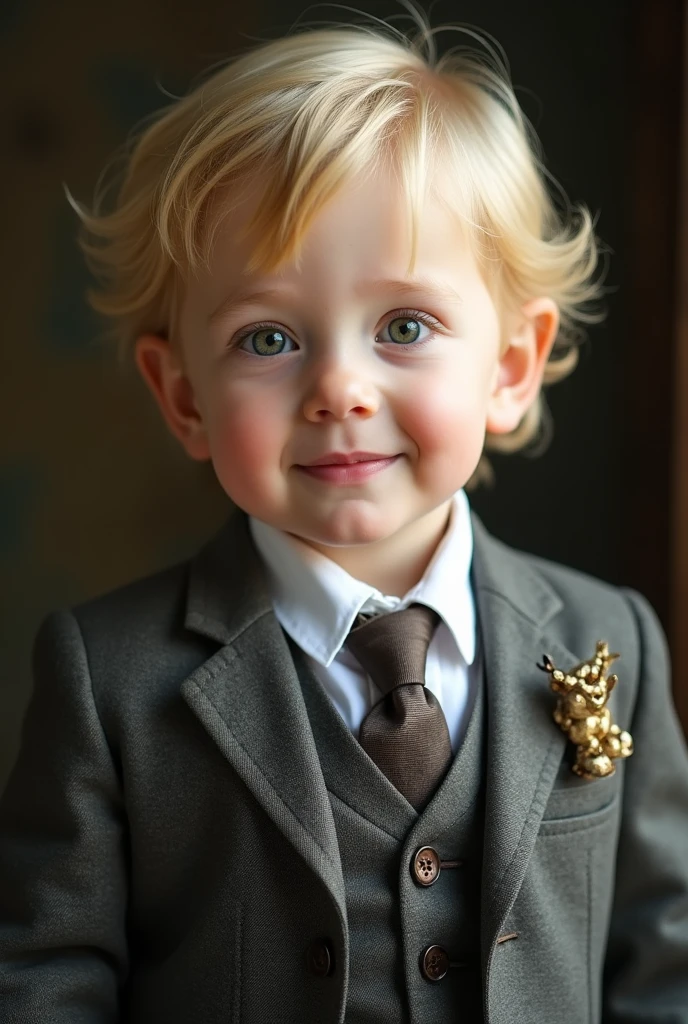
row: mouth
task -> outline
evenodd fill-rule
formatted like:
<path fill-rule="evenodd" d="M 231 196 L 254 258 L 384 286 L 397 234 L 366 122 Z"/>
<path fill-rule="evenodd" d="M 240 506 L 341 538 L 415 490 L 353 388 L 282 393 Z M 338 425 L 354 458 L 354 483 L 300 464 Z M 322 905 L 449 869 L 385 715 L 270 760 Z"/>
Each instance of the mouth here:
<path fill-rule="evenodd" d="M 363 481 L 391 467 L 402 455 L 384 456 L 377 456 L 371 453 L 369 457 L 356 459 L 349 457 L 344 461 L 339 462 L 321 461 L 304 466 L 296 467 L 300 472 L 314 479 L 332 484 L 352 485 Z"/>
<path fill-rule="evenodd" d="M 349 465 L 362 462 L 374 462 L 396 458 L 398 455 L 391 455 L 380 453 L 356 451 L 355 452 L 345 453 L 332 452 L 318 458 L 310 463 L 304 465 L 300 468 L 308 468 L 317 466 L 334 465 Z"/>

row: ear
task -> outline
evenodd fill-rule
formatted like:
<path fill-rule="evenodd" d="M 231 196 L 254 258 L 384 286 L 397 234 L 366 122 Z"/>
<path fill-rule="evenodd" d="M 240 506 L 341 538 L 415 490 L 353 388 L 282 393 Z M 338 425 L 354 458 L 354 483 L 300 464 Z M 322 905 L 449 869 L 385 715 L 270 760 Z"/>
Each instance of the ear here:
<path fill-rule="evenodd" d="M 489 399 L 486 426 L 487 431 L 496 434 L 508 433 L 515 429 L 539 393 L 545 368 L 558 330 L 560 317 L 556 303 L 548 297 L 538 297 L 521 306 L 520 316 L 511 320 L 506 347 L 499 360 L 494 389 Z"/>
<path fill-rule="evenodd" d="M 145 334 L 138 338 L 135 345 L 135 361 L 143 379 L 153 395 L 171 432 L 181 443 L 190 457 L 196 460 L 202 461 L 210 459 L 210 451 L 204 424 L 196 404 L 191 383 L 187 376 L 181 359 L 167 340 L 153 334 Z"/>

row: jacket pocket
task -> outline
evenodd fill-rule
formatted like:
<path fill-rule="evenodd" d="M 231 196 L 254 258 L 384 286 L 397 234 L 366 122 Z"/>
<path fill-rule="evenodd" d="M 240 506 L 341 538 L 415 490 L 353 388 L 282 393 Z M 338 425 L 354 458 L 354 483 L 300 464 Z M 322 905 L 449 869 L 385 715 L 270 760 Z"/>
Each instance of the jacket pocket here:
<path fill-rule="evenodd" d="M 623 781 L 623 766 L 618 767 L 613 775 L 595 780 L 584 780 L 574 774 L 569 760 L 565 759 L 561 765 L 543 815 L 543 825 L 570 819 L 580 819 L 578 827 L 584 828 L 594 826 L 597 821 L 596 815 L 614 808 L 620 799 Z"/>
<path fill-rule="evenodd" d="M 582 830 L 592 829 L 606 825 L 617 813 L 620 801 L 619 790 L 596 792 L 588 795 L 552 794 L 538 832 L 542 836 L 566 834 Z"/>

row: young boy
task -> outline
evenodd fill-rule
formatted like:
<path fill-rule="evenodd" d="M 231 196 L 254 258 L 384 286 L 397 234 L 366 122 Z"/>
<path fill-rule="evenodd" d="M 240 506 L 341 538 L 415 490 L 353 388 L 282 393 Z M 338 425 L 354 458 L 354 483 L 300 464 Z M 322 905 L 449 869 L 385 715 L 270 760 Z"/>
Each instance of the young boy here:
<path fill-rule="evenodd" d="M 643 597 L 500 544 L 470 511 L 464 490 L 480 476 L 484 447 L 518 448 L 538 431 L 541 385 L 563 377 L 576 363 L 572 327 L 594 295 L 595 242 L 588 212 L 565 224 L 552 207 L 528 131 L 500 61 L 459 52 L 436 61 L 393 33 L 332 27 L 263 44 L 221 69 L 141 134 L 113 212 L 85 217 L 91 257 L 106 281 L 96 306 L 114 317 L 171 431 L 193 459 L 210 461 L 234 508 L 223 530 L 190 561 L 48 618 L 35 640 L 35 683 L 18 760 L 0 804 L 0 1017 L 4 1023 L 245 1024 L 464 1024 L 688 1024 L 688 759 L 670 698 L 667 649 L 658 621 Z"/>

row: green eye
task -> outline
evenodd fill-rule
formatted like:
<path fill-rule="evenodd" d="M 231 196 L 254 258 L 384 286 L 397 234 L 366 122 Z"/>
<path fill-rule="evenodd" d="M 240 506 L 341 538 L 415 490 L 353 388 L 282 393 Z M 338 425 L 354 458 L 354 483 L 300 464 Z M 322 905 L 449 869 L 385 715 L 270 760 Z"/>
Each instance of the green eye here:
<path fill-rule="evenodd" d="M 389 327 L 390 335 L 394 341 L 403 344 L 408 344 L 416 341 L 418 337 L 420 329 L 419 321 L 404 317 L 400 317 L 390 321 Z"/>
<path fill-rule="evenodd" d="M 285 335 L 279 330 L 272 328 L 255 331 L 250 337 L 254 351 L 259 355 L 264 356 L 268 356 L 281 353 L 286 345 L 287 340 Z"/>

